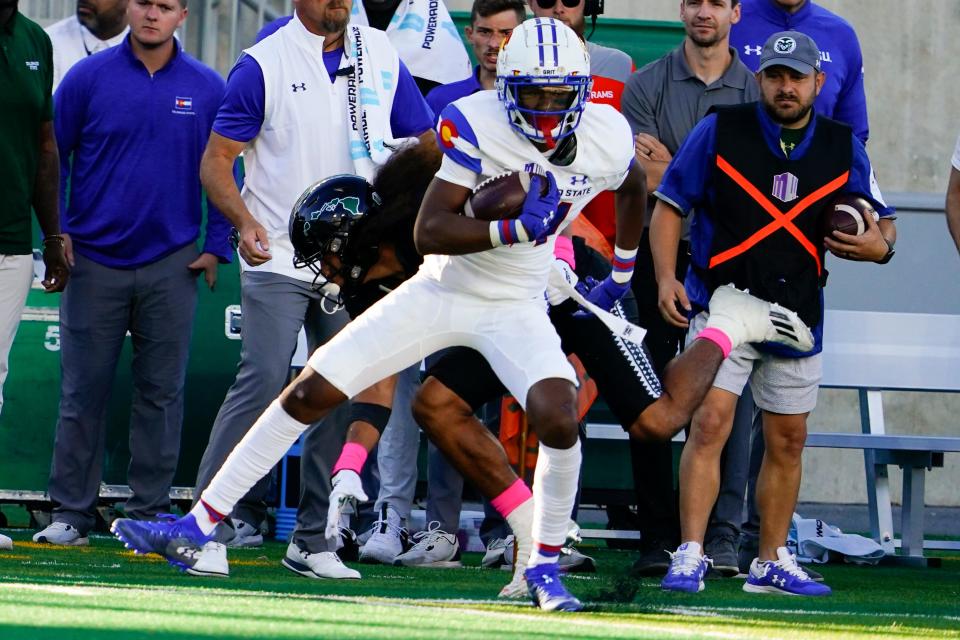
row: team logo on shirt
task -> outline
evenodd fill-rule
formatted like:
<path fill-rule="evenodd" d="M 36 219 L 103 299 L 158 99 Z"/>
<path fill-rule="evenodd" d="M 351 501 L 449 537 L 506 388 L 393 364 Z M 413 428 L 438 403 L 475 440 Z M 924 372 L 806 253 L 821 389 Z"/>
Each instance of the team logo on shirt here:
<path fill-rule="evenodd" d="M 176 114 L 186 114 L 184 115 L 194 114 L 192 97 L 184 97 L 178 96 L 175 97 L 174 106 L 172 112 Z"/>
<path fill-rule="evenodd" d="M 454 139 L 460 136 L 459 135 L 456 126 L 451 120 L 445 118 L 440 124 L 438 130 L 440 144 L 445 148 L 449 149 L 454 148 Z"/>
<path fill-rule="evenodd" d="M 39 65 L 40 65 L 39 61 L 25 61 L 25 64 L 27 68 L 31 71 L 38 71 L 39 69 Z"/>
<path fill-rule="evenodd" d="M 798 179 L 799 178 L 788 172 L 774 176 L 773 181 L 772 195 L 783 202 L 790 202 L 794 200 L 798 197 L 797 193 Z"/>

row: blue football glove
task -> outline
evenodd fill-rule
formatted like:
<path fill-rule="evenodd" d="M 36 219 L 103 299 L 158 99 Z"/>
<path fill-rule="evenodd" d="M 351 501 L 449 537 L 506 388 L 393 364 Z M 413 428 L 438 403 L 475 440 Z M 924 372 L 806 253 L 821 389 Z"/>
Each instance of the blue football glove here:
<path fill-rule="evenodd" d="M 630 289 L 630 283 L 616 283 L 609 274 L 606 278 L 598 283 L 595 279 L 588 277 L 577 286 L 577 290 L 590 302 L 599 307 L 609 312 L 613 310 L 616 303 L 622 299 Z"/>
<path fill-rule="evenodd" d="M 527 235 L 527 241 L 533 242 L 537 245 L 544 243 L 548 238 L 556 232 L 563 219 L 558 213 L 560 194 L 553 174 L 548 171 L 545 177 L 537 174 L 531 175 L 529 191 L 526 196 L 522 210 L 517 219 L 520 223 Z M 543 180 L 547 183 L 546 194 L 541 196 Z"/>

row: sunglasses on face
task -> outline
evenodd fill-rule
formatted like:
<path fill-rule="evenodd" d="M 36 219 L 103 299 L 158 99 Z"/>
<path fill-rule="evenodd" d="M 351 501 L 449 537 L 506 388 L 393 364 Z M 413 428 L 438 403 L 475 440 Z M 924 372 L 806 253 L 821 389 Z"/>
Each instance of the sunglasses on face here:
<path fill-rule="evenodd" d="M 535 0 L 538 6 L 543 9 L 550 9 L 554 7 L 557 1 L 558 0 Z M 573 8 L 578 6 L 581 2 L 581 0 L 560 0 L 563 6 L 569 8 Z"/>

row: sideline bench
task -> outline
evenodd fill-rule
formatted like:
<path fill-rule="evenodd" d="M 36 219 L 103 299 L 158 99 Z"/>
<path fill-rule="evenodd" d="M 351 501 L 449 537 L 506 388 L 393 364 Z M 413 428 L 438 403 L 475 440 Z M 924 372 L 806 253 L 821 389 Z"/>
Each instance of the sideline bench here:
<path fill-rule="evenodd" d="M 959 543 L 923 543 L 925 470 L 943 466 L 944 454 L 960 452 L 960 437 L 887 434 L 882 401 L 883 390 L 922 392 L 960 392 L 960 316 L 951 315 L 827 310 L 824 331 L 824 376 L 821 386 L 827 388 L 857 389 L 859 397 L 861 433 L 808 433 L 807 447 L 851 448 L 863 450 L 872 537 L 880 543 L 888 555 L 893 555 L 895 547 L 887 465 L 896 464 L 904 470 L 901 519 L 902 557 L 907 563 L 925 564 L 922 548 L 960 549 Z M 960 432 L 960 417 L 956 417 L 956 432 Z"/>

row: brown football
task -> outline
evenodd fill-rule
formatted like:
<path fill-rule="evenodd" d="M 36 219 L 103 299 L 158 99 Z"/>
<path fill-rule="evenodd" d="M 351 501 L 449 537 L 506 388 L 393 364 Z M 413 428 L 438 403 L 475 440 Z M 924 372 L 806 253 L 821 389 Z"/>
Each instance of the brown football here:
<path fill-rule="evenodd" d="M 517 217 L 521 211 L 530 185 L 530 175 L 527 171 L 500 173 L 478 184 L 464 206 L 464 215 L 486 221 L 491 221 Z"/>
<path fill-rule="evenodd" d="M 821 236 L 826 237 L 832 237 L 832 231 L 838 231 L 852 235 L 861 235 L 866 231 L 865 215 L 872 215 L 875 221 L 879 219 L 879 215 L 871 203 L 862 197 L 851 194 L 841 193 L 833 198 L 823 212 L 820 221 Z"/>

